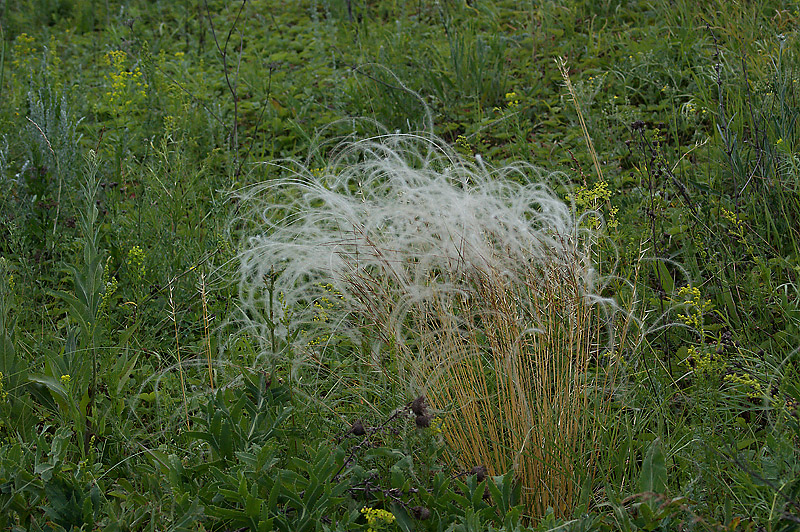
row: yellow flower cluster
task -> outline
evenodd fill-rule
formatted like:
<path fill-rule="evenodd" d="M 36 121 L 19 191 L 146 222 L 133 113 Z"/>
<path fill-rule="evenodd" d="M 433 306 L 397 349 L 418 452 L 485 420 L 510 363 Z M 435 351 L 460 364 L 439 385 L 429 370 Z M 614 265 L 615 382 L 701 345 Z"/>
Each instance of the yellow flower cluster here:
<path fill-rule="evenodd" d="M 703 239 L 698 236 L 693 236 L 693 242 L 698 254 L 702 259 L 707 259 L 708 255 L 707 247 Z"/>
<path fill-rule="evenodd" d="M 751 246 L 747 242 L 744 223 L 737 214 L 722 207 L 720 207 L 720 213 L 724 219 L 730 223 L 732 227 L 731 232 L 736 238 L 737 242 L 741 244 L 747 245 L 748 253 L 752 253 L 753 251 Z"/>
<path fill-rule="evenodd" d="M 612 207 L 610 201 L 612 193 L 607 182 L 603 180 L 596 183 L 591 189 L 586 186 L 579 187 L 574 197 L 575 204 L 579 213 L 589 210 L 598 210 L 603 203 L 608 207 L 606 225 L 610 228 L 614 228 L 618 226 L 618 222 L 616 215 L 619 209 L 616 207 Z M 596 217 L 590 217 L 589 221 L 589 225 L 594 228 L 600 227 L 600 220 Z"/>
<path fill-rule="evenodd" d="M 335 307 L 335 302 L 325 295 L 313 303 L 315 314 L 311 321 L 326 322 L 329 320 L 329 311 Z M 320 283 L 319 286 L 325 289 L 329 293 L 334 300 L 338 299 L 339 300 L 343 299 L 343 295 L 330 283 L 324 284 Z"/>
<path fill-rule="evenodd" d="M 128 251 L 127 264 L 131 273 L 132 281 L 136 284 L 140 283 L 146 276 L 146 268 L 145 263 L 146 255 L 140 246 L 135 245 Z"/>
<path fill-rule="evenodd" d="M 472 147 L 470 143 L 465 135 L 459 135 L 456 139 L 455 144 L 456 150 L 463 154 L 468 155 L 472 155 L 473 153 Z"/>
<path fill-rule="evenodd" d="M 695 115 L 699 112 L 704 114 L 708 111 L 704 108 L 699 108 L 693 99 L 681 105 L 681 112 L 683 116 L 688 117 Z"/>
<path fill-rule="evenodd" d="M 688 350 L 689 359 L 694 360 L 694 370 L 697 375 L 704 377 L 712 377 L 720 375 L 724 371 L 726 364 L 724 359 L 719 355 L 703 350 L 691 346 Z"/>
<path fill-rule="evenodd" d="M 720 210 L 721 213 L 724 218 L 735 227 L 741 227 L 743 223 L 734 212 L 730 211 L 723 207 L 721 207 Z"/>
<path fill-rule="evenodd" d="M 679 317 L 684 324 L 697 330 L 702 331 L 703 327 L 703 315 L 713 308 L 710 300 L 702 299 L 700 291 L 697 287 L 684 286 L 679 289 L 678 293 L 678 297 L 683 299 L 680 302 L 685 305 L 685 312 L 679 314 Z"/>
<path fill-rule="evenodd" d="M 312 347 L 325 344 L 326 343 L 331 339 L 330 335 L 319 335 L 310 340 L 307 345 L 310 347 Z"/>
<path fill-rule="evenodd" d="M 344 296 L 331 284 L 319 283 L 319 286 L 325 289 L 331 296 L 323 296 L 317 301 L 313 302 L 314 311 L 313 322 L 327 323 L 330 319 L 330 311 L 335 308 L 337 300 L 342 300 Z M 320 345 L 326 343 L 331 339 L 331 335 L 321 335 L 312 339 L 308 344 L 310 346 Z"/>
<path fill-rule="evenodd" d="M 583 209 L 596 207 L 598 202 L 611 200 L 611 191 L 609 190 L 608 183 L 604 181 L 598 181 L 591 190 L 587 187 L 580 187 L 575 197 L 575 202 L 578 207 Z"/>
<path fill-rule="evenodd" d="M 327 297 L 323 297 L 318 301 L 314 302 L 315 315 L 313 316 L 312 321 L 319 322 L 329 322 L 329 317 L 328 310 L 332 309 L 334 305 Z"/>
<path fill-rule="evenodd" d="M 0 371 L 0 402 L 4 402 L 7 398 L 8 397 L 8 393 L 5 389 L 3 382 L 4 378 L 4 374 Z"/>
<path fill-rule="evenodd" d="M 762 397 L 763 395 L 761 384 L 757 381 L 749 374 L 738 375 L 734 374 L 729 374 L 725 376 L 724 380 L 733 384 L 737 384 L 743 386 L 747 389 L 747 397 L 756 399 Z"/>
<path fill-rule="evenodd" d="M 26 33 L 20 33 L 14 41 L 12 66 L 16 69 L 30 66 L 35 50 L 36 52 L 34 45 L 35 39 Z"/>
<path fill-rule="evenodd" d="M 493 107 L 492 111 L 499 114 L 503 114 L 506 109 L 512 110 L 519 107 L 520 101 L 519 97 L 517 93 L 513 91 L 505 93 L 506 108 L 502 108 L 497 106 Z"/>
<path fill-rule="evenodd" d="M 436 436 L 442 435 L 444 431 L 444 427 L 445 423 L 441 418 L 436 417 L 431 421 L 430 428 L 433 434 Z"/>
<path fill-rule="evenodd" d="M 368 528 L 368 532 L 376 532 L 385 525 L 389 525 L 394 522 L 396 518 L 392 513 L 382 509 L 376 509 L 368 507 L 362 507 L 361 512 L 367 520 Z"/>
<path fill-rule="evenodd" d="M 220 232 L 217 232 L 215 235 L 216 244 L 219 251 L 226 254 L 231 255 L 235 254 L 235 249 L 231 243 L 230 239 Z"/>
<path fill-rule="evenodd" d="M 49 58 L 50 65 L 48 65 L 49 69 L 57 69 L 61 64 L 61 59 L 57 53 L 58 42 L 55 37 L 56 36 L 51 35 L 49 45 L 47 49 Z"/>
<path fill-rule="evenodd" d="M 518 96 L 516 92 L 512 91 L 505 94 L 506 103 L 508 108 L 514 108 L 519 106 L 520 101 Z"/>
<path fill-rule="evenodd" d="M 173 133 L 178 130 L 178 121 L 176 117 L 172 115 L 165 115 L 163 119 L 164 125 L 164 131 L 165 137 L 171 137 Z"/>
<path fill-rule="evenodd" d="M 110 84 L 110 89 L 105 94 L 109 106 L 116 115 L 123 116 L 133 110 L 134 104 L 144 99 L 147 86 L 143 79 L 143 74 L 138 66 L 131 70 L 124 67 L 128 56 L 123 50 L 114 50 L 106 53 L 104 57 L 105 64 L 112 68 L 105 80 Z"/>

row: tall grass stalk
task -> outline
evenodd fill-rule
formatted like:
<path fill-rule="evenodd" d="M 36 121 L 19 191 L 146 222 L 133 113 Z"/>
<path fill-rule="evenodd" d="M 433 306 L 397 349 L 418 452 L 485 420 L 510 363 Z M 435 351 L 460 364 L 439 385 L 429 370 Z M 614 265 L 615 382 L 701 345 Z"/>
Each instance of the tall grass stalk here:
<path fill-rule="evenodd" d="M 592 159 L 594 165 L 598 180 L 602 181 L 603 177 L 602 170 L 590 135 L 589 134 L 581 107 L 570 78 L 565 58 L 561 57 L 556 59 L 557 65 L 564 81 L 576 110 L 587 147 Z"/>
<path fill-rule="evenodd" d="M 340 145 L 325 168 L 313 172 L 301 164 L 270 165 L 283 175 L 239 193 L 251 217 L 236 220 L 251 231 L 240 257 L 240 297 L 249 317 L 270 306 L 267 292 L 281 293 L 284 329 L 298 332 L 291 351 L 314 361 L 341 355 L 337 349 L 364 345 L 365 363 L 394 382 L 394 388 L 411 398 L 423 392 L 445 420 L 445 437 L 457 454 L 460 469 L 483 465 L 494 475 L 514 469 L 521 484 L 530 515 L 542 516 L 549 506 L 562 516 L 574 509 L 579 481 L 593 477 L 596 442 L 602 430 L 616 368 L 613 332 L 608 326 L 614 303 L 599 296 L 602 280 L 596 272 L 591 247 L 599 236 L 579 223 L 572 208 L 554 196 L 547 184 L 561 177 L 523 163 L 494 169 L 462 159 L 439 140 L 426 135 L 392 134 Z M 264 354 L 270 353 L 272 327 L 263 320 L 249 320 L 250 334 L 262 338 Z M 272 271 L 280 272 L 268 291 L 263 284 Z"/>
<path fill-rule="evenodd" d="M 39 133 L 43 139 L 56 164 L 56 172 L 58 176 L 58 187 L 56 201 L 56 212 L 53 223 L 53 240 L 52 245 L 55 246 L 55 239 L 60 210 L 62 187 L 63 182 L 62 175 L 60 168 L 59 158 L 56 154 L 47 136 L 39 125 L 29 117 L 25 117 L 35 128 Z"/>
<path fill-rule="evenodd" d="M 591 406 L 588 375 L 591 356 L 597 352 L 591 345 L 596 324 L 591 301 L 584 297 L 582 284 L 573 268 L 556 268 L 544 274 L 548 282 L 540 284 L 542 271 L 509 281 L 501 272 L 476 272 L 476 278 L 468 282 L 469 295 L 453 302 L 453 298 L 440 299 L 434 314 L 421 320 L 424 342 L 424 373 L 431 376 L 428 393 L 434 406 L 447 412 L 446 439 L 460 453 L 465 466 L 487 465 L 493 475 L 513 468 L 523 483 L 523 497 L 533 515 L 541 515 L 551 506 L 562 516 L 570 512 L 575 495 L 578 461 L 592 449 L 586 447 L 587 418 L 583 414 Z"/>
<path fill-rule="evenodd" d="M 5 76 L 5 64 L 6 42 L 4 29 L 2 24 L 0 24 L 0 95 L 4 94 L 3 93 Z M 4 3 L 3 11 L 5 11 L 5 5 Z M 4 20 L 4 17 L 0 20 Z"/>
<path fill-rule="evenodd" d="M 209 382 L 211 390 L 214 391 L 213 366 L 212 361 L 211 346 L 207 305 L 205 277 L 202 272 L 200 276 L 199 286 L 203 315 L 204 337 L 204 346 L 206 353 L 208 368 Z"/>
<path fill-rule="evenodd" d="M 174 327 L 176 347 L 176 354 L 178 365 L 181 387 L 182 398 L 184 406 L 184 411 L 187 430 L 191 429 L 190 428 L 188 412 L 188 404 L 186 396 L 186 391 L 185 382 L 180 351 L 180 346 L 178 330 L 176 309 L 173 296 L 175 278 L 169 285 L 169 295 L 170 317 Z"/>

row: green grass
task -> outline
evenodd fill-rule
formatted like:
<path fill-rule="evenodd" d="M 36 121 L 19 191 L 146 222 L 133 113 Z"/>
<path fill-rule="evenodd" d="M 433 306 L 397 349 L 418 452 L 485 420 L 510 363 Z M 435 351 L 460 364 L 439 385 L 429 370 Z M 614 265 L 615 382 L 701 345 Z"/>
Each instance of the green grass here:
<path fill-rule="evenodd" d="M 8 0 L 0 3 L 0 517 L 0 528 L 15 530 L 749 530 L 786 531 L 800 528 L 800 381 L 797 340 L 800 336 L 800 117 L 797 2 L 525 2 L 521 0 L 307 0 L 295 2 Z"/>

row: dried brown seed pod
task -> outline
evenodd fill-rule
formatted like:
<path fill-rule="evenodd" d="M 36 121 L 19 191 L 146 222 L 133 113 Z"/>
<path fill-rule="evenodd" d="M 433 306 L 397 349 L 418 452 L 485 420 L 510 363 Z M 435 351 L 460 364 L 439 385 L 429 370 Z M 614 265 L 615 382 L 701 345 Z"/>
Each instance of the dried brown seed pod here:
<path fill-rule="evenodd" d="M 486 466 L 482 465 L 473 467 L 470 471 L 470 474 L 476 475 L 478 482 L 482 482 L 486 477 L 488 473 Z"/>
<path fill-rule="evenodd" d="M 416 426 L 419 428 L 428 428 L 430 425 L 431 420 L 431 416 L 427 415 L 418 415 L 416 418 Z"/>
<path fill-rule="evenodd" d="M 422 416 L 426 415 L 427 411 L 427 403 L 425 397 L 421 395 L 415 399 L 411 404 L 411 409 L 416 416 Z"/>
<path fill-rule="evenodd" d="M 352 425 L 348 433 L 352 433 L 356 436 L 361 436 L 365 434 L 365 429 L 361 421 L 360 420 L 356 420 Z"/>
<path fill-rule="evenodd" d="M 418 520 L 426 520 L 430 517 L 431 513 L 429 509 L 425 507 L 421 506 L 416 506 L 410 509 L 413 517 Z"/>

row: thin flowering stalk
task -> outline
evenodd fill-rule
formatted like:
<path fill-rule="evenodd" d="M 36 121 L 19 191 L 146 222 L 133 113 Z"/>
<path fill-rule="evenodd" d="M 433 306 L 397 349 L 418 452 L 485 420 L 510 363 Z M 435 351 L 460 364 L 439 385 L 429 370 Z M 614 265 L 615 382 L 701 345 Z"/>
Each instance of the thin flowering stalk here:
<path fill-rule="evenodd" d="M 599 182 L 604 180 L 598 157 L 591 138 L 588 131 L 580 105 L 575 93 L 574 88 L 571 82 L 566 64 L 566 58 L 560 57 L 555 60 L 567 88 L 569 92 L 577 113 L 586 144 L 591 156 Z"/>
<path fill-rule="evenodd" d="M 188 405 L 186 397 L 186 390 L 181 357 L 177 322 L 176 309 L 174 302 L 173 295 L 174 283 L 176 279 L 173 279 L 169 284 L 169 302 L 171 314 L 171 318 L 173 322 L 175 335 L 176 347 L 176 353 L 180 378 L 182 395 L 184 406 L 185 419 L 187 430 L 191 429 L 190 428 L 188 413 Z"/>
<path fill-rule="evenodd" d="M 207 307 L 206 287 L 205 282 L 204 273 L 201 273 L 199 286 L 200 290 L 203 315 L 204 332 L 205 336 L 204 340 L 208 366 L 209 381 L 211 390 L 214 391 L 213 368 L 211 354 L 211 349 L 209 325 L 209 321 Z"/>

